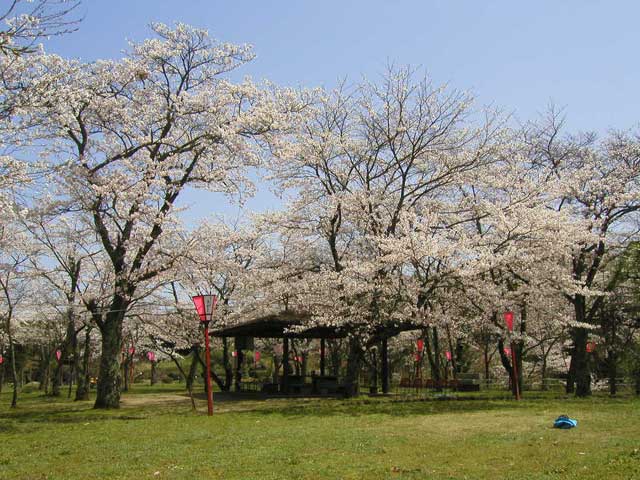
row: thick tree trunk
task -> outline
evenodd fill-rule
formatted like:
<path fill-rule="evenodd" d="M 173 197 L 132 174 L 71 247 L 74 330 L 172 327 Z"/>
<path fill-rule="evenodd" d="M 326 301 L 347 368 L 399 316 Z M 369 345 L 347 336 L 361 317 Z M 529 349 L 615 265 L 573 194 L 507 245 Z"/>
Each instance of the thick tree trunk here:
<path fill-rule="evenodd" d="M 574 369 L 575 391 L 575 395 L 579 397 L 585 397 L 591 395 L 591 375 L 586 348 L 589 333 L 587 329 L 577 327 L 572 330 L 573 347 L 571 365 Z M 576 295 L 574 302 L 574 309 L 576 322 L 582 323 L 586 322 L 586 300 L 584 296 Z"/>
<path fill-rule="evenodd" d="M 112 309 L 114 311 L 108 313 L 106 319 L 100 326 L 102 351 L 98 379 L 96 400 L 93 408 L 103 408 L 107 409 L 120 407 L 121 372 L 120 365 L 120 359 L 123 345 L 122 332 L 122 324 L 126 305 L 122 302 L 114 302 Z"/>
<path fill-rule="evenodd" d="M 583 328 L 574 328 L 572 334 L 574 345 L 574 350 L 572 360 L 572 364 L 575 364 L 574 372 L 576 389 L 575 390 L 575 395 L 579 397 L 585 397 L 591 395 L 591 376 L 586 347 L 588 336 L 588 330 Z"/>
<path fill-rule="evenodd" d="M 442 370 L 440 360 L 440 350 L 438 334 L 436 327 L 432 327 L 432 335 L 429 335 L 429 329 L 424 330 L 426 353 L 430 366 L 431 374 L 436 390 L 441 392 L 442 388 Z"/>
<path fill-rule="evenodd" d="M 346 375 L 344 380 L 345 396 L 350 397 L 358 395 L 359 379 L 359 374 L 361 365 L 363 358 L 363 351 L 360 343 L 358 339 L 354 337 L 350 338 L 348 347 L 349 349 Z"/>

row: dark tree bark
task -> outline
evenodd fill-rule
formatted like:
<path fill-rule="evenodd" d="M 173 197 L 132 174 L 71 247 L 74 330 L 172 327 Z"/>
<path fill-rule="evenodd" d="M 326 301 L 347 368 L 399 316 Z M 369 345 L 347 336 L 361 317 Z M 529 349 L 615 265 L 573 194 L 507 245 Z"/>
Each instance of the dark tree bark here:
<path fill-rule="evenodd" d="M 341 342 L 337 340 L 328 340 L 329 350 L 329 357 L 331 362 L 331 366 L 330 370 L 332 376 L 338 377 L 340 375 L 341 359 Z"/>
<path fill-rule="evenodd" d="M 347 369 L 344 381 L 345 392 L 345 396 L 350 397 L 357 396 L 359 392 L 358 390 L 359 384 L 359 375 L 360 369 L 363 359 L 363 352 L 361 344 L 356 337 L 350 337 L 348 344 L 349 351 L 348 352 Z"/>
<path fill-rule="evenodd" d="M 90 342 L 91 338 L 91 327 L 87 325 L 85 332 L 84 348 L 83 353 L 81 367 L 78 371 L 77 380 L 77 387 L 75 397 L 75 401 L 89 400 L 90 381 L 89 362 L 90 362 L 91 348 Z"/>
<path fill-rule="evenodd" d="M 156 366 L 156 362 L 155 361 L 151 361 L 150 384 L 152 386 L 154 386 L 157 382 Z"/>
<path fill-rule="evenodd" d="M 442 391 L 442 371 L 440 361 L 440 357 L 441 353 L 440 350 L 438 333 L 436 327 L 432 327 L 432 335 L 429 334 L 429 329 L 424 330 L 425 341 L 425 345 L 427 356 L 430 366 L 432 378 L 437 391 Z"/>
<path fill-rule="evenodd" d="M 124 318 L 124 313 L 128 305 L 123 298 L 116 298 L 111 307 L 111 311 L 107 313 L 105 321 L 100 323 L 99 327 L 102 338 L 101 344 L 102 350 L 98 379 L 96 398 L 94 408 L 103 408 L 108 409 L 120 407 L 121 379 L 120 359 L 123 346 L 122 330 L 122 326 Z"/>

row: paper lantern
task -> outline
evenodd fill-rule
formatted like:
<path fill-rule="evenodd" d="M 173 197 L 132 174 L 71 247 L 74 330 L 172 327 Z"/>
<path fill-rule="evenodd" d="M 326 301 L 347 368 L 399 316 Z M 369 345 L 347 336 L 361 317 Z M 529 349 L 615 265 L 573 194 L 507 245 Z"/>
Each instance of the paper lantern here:
<path fill-rule="evenodd" d="M 257 350 L 254 354 L 254 356 L 255 362 L 259 362 L 261 358 L 261 353 L 258 351 Z"/>
<path fill-rule="evenodd" d="M 506 356 L 511 356 L 511 349 L 508 347 L 504 347 L 503 351 Z"/>
<path fill-rule="evenodd" d="M 447 361 L 451 361 L 452 359 L 452 355 L 450 351 L 446 351 L 445 354 Z"/>
<path fill-rule="evenodd" d="M 513 330 L 514 317 L 514 313 L 511 311 L 507 311 L 503 313 L 504 320 L 509 331 L 512 332 Z"/>
<path fill-rule="evenodd" d="M 420 338 L 420 339 L 417 340 L 417 348 L 418 352 L 422 352 L 424 348 L 424 340 Z"/>
<path fill-rule="evenodd" d="M 191 297 L 196 309 L 196 310 L 201 322 L 207 322 L 211 321 L 213 313 L 216 307 L 218 299 L 216 295 L 199 295 Z"/>
<path fill-rule="evenodd" d="M 416 362 L 420 362 L 421 357 L 419 353 L 416 353 L 415 356 L 415 360 Z"/>
<path fill-rule="evenodd" d="M 592 353 L 595 349 L 596 345 L 596 343 L 591 341 L 592 342 L 587 342 L 586 346 L 586 350 L 588 353 Z"/>
<path fill-rule="evenodd" d="M 232 357 L 237 357 L 237 351 L 233 350 L 235 351 L 232 351 Z"/>
<path fill-rule="evenodd" d="M 0 365 L 3 364 L 4 360 L 2 355 L 0 355 Z"/>
<path fill-rule="evenodd" d="M 62 353 L 61 350 L 56 350 L 55 355 L 58 362 L 61 360 Z"/>
<path fill-rule="evenodd" d="M 131 356 L 133 356 L 135 353 L 135 347 L 133 346 L 131 346 L 128 351 Z"/>
<path fill-rule="evenodd" d="M 151 351 L 147 352 L 147 357 L 150 362 L 154 362 L 156 359 L 155 353 Z"/>

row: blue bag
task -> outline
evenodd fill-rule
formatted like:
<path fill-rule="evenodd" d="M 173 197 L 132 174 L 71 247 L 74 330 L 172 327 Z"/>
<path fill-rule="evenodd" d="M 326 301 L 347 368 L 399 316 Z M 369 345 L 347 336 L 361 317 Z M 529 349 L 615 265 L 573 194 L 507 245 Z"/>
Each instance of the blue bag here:
<path fill-rule="evenodd" d="M 577 420 L 569 418 L 569 417 L 565 415 L 560 415 L 554 422 L 554 428 L 567 429 L 573 428 L 577 426 Z"/>

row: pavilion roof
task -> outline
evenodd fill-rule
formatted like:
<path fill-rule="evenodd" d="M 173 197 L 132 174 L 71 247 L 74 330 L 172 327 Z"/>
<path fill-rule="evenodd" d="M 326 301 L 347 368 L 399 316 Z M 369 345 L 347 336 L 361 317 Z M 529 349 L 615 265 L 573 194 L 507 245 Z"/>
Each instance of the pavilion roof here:
<path fill-rule="evenodd" d="M 214 337 L 246 337 L 269 338 L 323 338 L 327 339 L 336 338 L 342 338 L 346 336 L 346 332 L 334 327 L 321 326 L 313 325 L 306 329 L 298 328 L 310 322 L 310 315 L 307 313 L 300 313 L 289 311 L 284 311 L 278 313 L 266 315 L 255 319 L 218 329 L 211 330 L 210 335 Z"/>

